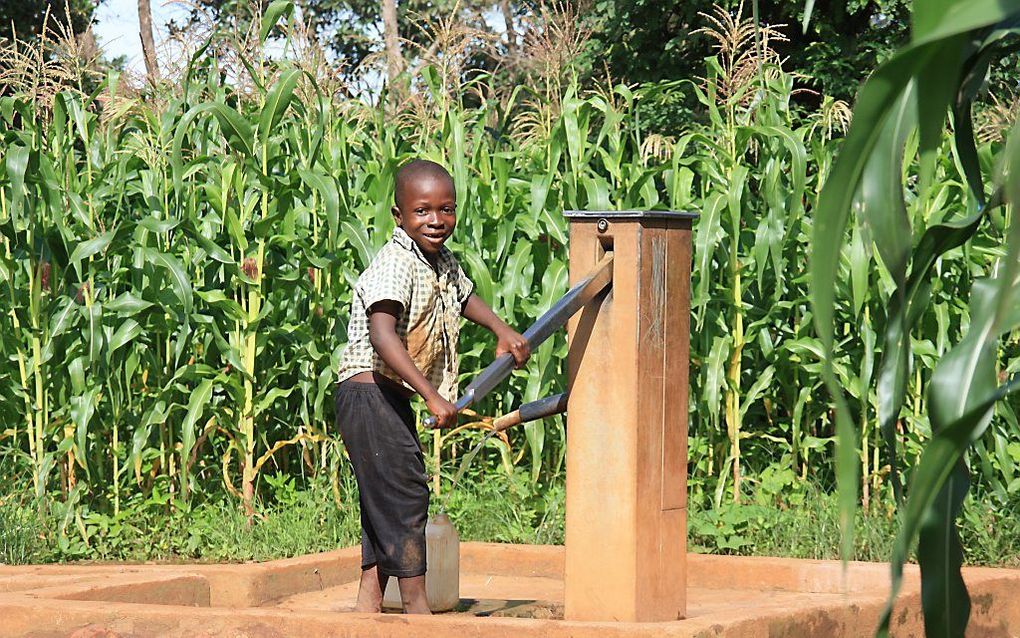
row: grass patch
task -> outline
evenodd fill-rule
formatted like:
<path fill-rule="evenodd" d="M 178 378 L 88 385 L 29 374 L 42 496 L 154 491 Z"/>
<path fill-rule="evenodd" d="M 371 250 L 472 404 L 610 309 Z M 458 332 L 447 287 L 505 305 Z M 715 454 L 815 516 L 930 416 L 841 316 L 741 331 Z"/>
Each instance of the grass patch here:
<path fill-rule="evenodd" d="M 33 532 L 16 537 L 25 546 L 10 563 L 86 560 L 117 561 L 199 561 L 226 562 L 256 560 L 262 561 L 330 550 L 355 544 L 360 538 L 360 523 L 357 502 L 338 506 L 328 486 L 317 486 L 313 489 L 297 490 L 290 485 L 289 489 L 277 490 L 277 498 L 271 503 L 256 502 L 256 515 L 250 526 L 239 500 L 223 499 L 188 505 L 158 492 L 146 499 L 136 498 L 124 503 L 120 513 L 107 515 L 82 508 L 70 517 L 64 515 L 69 508 L 58 502 L 46 502 L 42 508 L 23 508 L 23 527 Z M 0 517 L 0 538 L 4 538 L 6 547 L 7 528 Z"/>
<path fill-rule="evenodd" d="M 271 481 L 271 501 L 257 503 L 256 517 L 250 526 L 238 500 L 222 499 L 188 506 L 159 494 L 126 502 L 118 516 L 103 515 L 79 508 L 80 515 L 53 501 L 40 507 L 13 497 L 0 497 L 0 562 L 10 564 L 80 560 L 149 561 L 263 561 L 353 546 L 360 542 L 360 514 L 354 485 L 343 485 L 335 492 L 328 484 L 314 484 L 308 489 L 298 489 L 290 478 Z M 725 503 L 716 508 L 699 507 L 692 499 L 688 535 L 691 552 L 773 556 L 815 559 L 839 559 L 838 506 L 836 496 L 810 486 L 787 489 L 779 493 L 754 494 L 746 504 Z M 493 472 L 461 485 L 445 502 L 432 498 L 433 514 L 445 506 L 462 540 L 532 544 L 562 544 L 564 536 L 565 493 L 562 478 L 549 485 L 532 483 L 528 474 Z M 960 527 L 968 565 L 1020 567 L 1020 519 L 1017 505 L 984 505 L 972 497 L 966 503 Z M 884 561 L 889 558 L 898 525 L 895 511 L 882 503 L 856 515 L 853 560 Z"/>
<path fill-rule="evenodd" d="M 485 476 L 483 480 L 464 483 L 454 492 L 450 494 L 445 507 L 462 540 L 530 544 L 562 544 L 564 539 L 565 489 L 562 477 L 548 485 L 532 483 L 528 473 L 518 469 L 511 477 L 501 471 Z M 442 505 L 433 498 L 432 510 L 437 511 Z"/>
<path fill-rule="evenodd" d="M 45 537 L 39 524 L 39 517 L 20 501 L 11 497 L 6 498 L 0 497 L 0 564 L 15 565 L 31 563 L 45 558 L 45 553 L 40 553 L 41 537 Z"/>
<path fill-rule="evenodd" d="M 706 510 L 691 510 L 689 518 L 689 550 L 700 553 L 774 556 L 813 559 L 840 559 L 840 538 L 838 502 L 835 496 L 819 492 L 811 498 L 785 506 L 723 503 L 720 507 Z M 878 507 L 867 511 L 859 510 L 855 518 L 853 560 L 884 561 L 890 556 L 897 528 L 894 514 Z"/>
<path fill-rule="evenodd" d="M 809 487 L 789 501 L 741 504 L 725 503 L 713 509 L 692 509 L 689 516 L 688 540 L 690 551 L 720 554 L 770 556 L 811 559 L 836 560 L 841 558 L 838 501 L 837 496 Z M 977 501 L 973 495 L 965 502 L 962 519 L 959 523 L 966 565 L 978 566 L 1020 567 L 1020 520 L 1017 516 L 1018 505 L 993 505 Z M 851 560 L 885 562 L 889 560 L 899 526 L 898 515 L 889 504 L 874 504 L 867 510 L 859 508 L 854 519 L 854 542 Z"/>

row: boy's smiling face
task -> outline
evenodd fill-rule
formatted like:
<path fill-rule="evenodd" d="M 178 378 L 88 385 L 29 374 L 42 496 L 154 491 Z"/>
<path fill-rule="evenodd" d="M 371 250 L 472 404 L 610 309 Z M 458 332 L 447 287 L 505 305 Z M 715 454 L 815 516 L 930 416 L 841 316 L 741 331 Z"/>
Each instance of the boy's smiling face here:
<path fill-rule="evenodd" d="M 452 179 L 426 173 L 412 176 L 400 185 L 396 194 L 397 205 L 391 209 L 397 224 L 415 243 L 428 259 L 437 255 L 445 242 L 451 235 L 456 223 L 456 197 Z"/>

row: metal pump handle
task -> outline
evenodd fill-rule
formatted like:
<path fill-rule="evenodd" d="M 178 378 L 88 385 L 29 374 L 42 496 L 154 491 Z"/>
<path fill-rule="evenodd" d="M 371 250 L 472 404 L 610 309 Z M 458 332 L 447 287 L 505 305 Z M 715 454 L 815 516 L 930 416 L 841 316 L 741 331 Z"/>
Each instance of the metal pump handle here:
<path fill-rule="evenodd" d="M 523 335 L 534 352 L 547 338 L 564 325 L 569 318 L 601 292 L 612 282 L 613 268 L 613 254 L 609 251 L 598 263 L 589 275 L 573 287 L 529 328 Z M 482 398 L 509 375 L 515 365 L 512 354 L 506 353 L 496 359 L 469 384 L 464 393 L 454 404 L 459 413 Z M 431 428 L 435 427 L 436 420 L 434 416 L 430 416 L 424 420 L 425 427 Z"/>

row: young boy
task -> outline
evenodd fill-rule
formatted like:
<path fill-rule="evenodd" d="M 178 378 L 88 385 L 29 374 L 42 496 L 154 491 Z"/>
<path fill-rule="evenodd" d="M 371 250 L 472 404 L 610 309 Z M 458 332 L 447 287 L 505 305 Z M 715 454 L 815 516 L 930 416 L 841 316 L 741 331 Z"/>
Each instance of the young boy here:
<path fill-rule="evenodd" d="M 451 401 L 456 393 L 458 368 L 457 349 L 461 316 L 492 331 L 497 338 L 496 356 L 510 352 L 519 368 L 530 356 L 528 341 L 498 318 L 473 291 L 473 285 L 445 244 L 456 226 L 456 194 L 450 173 L 434 162 L 414 159 L 401 167 L 396 177 L 394 215 L 397 229 L 356 283 L 348 331 L 348 344 L 341 358 L 336 399 L 336 418 L 356 476 L 360 497 L 362 529 L 362 574 L 355 611 L 378 613 L 389 576 L 397 577 L 405 613 L 430 614 L 425 594 L 425 531 L 429 493 L 422 452 L 409 399 L 417 392 L 441 428 L 456 424 L 456 410 Z"/>

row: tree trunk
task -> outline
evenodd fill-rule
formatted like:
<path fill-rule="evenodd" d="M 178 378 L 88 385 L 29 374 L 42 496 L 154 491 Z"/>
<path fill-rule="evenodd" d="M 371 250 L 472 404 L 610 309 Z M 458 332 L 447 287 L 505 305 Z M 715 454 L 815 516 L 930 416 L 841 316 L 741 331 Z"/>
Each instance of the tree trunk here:
<path fill-rule="evenodd" d="M 499 5 L 501 11 L 504 19 L 506 28 L 507 48 L 508 53 L 512 55 L 516 52 L 517 46 L 517 39 L 518 35 L 515 28 L 513 14 L 509 0 L 500 0 Z"/>
<path fill-rule="evenodd" d="M 150 4 L 150 0 L 138 0 L 139 30 L 147 76 L 150 84 L 155 84 L 160 78 L 160 74 L 156 56 L 152 25 L 152 21 Z"/>
<path fill-rule="evenodd" d="M 384 27 L 384 43 L 386 54 L 388 81 L 391 95 L 395 97 L 396 89 L 395 82 L 398 75 L 402 72 L 404 67 L 399 38 L 396 0 L 382 0 L 382 15 Z"/>

